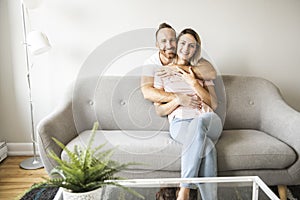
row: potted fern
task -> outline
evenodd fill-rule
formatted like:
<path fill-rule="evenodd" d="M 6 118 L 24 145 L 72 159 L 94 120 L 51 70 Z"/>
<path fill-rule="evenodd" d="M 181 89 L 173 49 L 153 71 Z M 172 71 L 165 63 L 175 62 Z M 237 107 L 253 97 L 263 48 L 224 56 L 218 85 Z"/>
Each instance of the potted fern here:
<path fill-rule="evenodd" d="M 99 125 L 97 121 L 93 127 L 91 135 L 88 144 L 86 148 L 75 146 L 73 151 L 71 151 L 55 138 L 52 139 L 64 150 L 65 150 L 69 158 L 68 162 L 63 160 L 53 152 L 49 152 L 49 156 L 55 160 L 59 164 L 52 170 L 51 174 L 54 178 L 47 179 L 47 186 L 59 187 L 63 188 L 63 200 L 72 199 L 101 199 L 102 188 L 107 185 L 115 185 L 121 187 L 143 199 L 144 197 L 134 191 L 119 184 L 114 181 L 106 181 L 109 180 L 116 180 L 121 178 L 114 175 L 127 168 L 131 163 L 121 164 L 110 159 L 113 152 L 113 150 L 100 151 L 104 144 L 92 149 L 92 143 Z M 83 197 L 82 195 L 85 195 L 89 197 Z"/>

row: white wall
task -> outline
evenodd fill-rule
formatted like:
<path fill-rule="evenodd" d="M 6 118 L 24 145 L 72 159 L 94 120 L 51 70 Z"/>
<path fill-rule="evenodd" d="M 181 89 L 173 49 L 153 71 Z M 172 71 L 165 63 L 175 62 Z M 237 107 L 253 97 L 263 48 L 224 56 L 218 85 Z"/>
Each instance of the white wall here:
<path fill-rule="evenodd" d="M 12 1 L 0 0 L 0 74 L 0 108 L 1 112 L 0 117 L 0 140 L 5 140 L 9 142 L 19 142 L 30 141 L 30 136 L 29 132 L 30 128 L 29 112 L 28 93 L 26 86 L 26 77 L 25 58 L 24 49 L 22 43 L 22 29 L 19 1 Z"/>
<path fill-rule="evenodd" d="M 109 1 L 89 0 L 44 0 L 43 4 L 37 9 L 28 11 L 31 22 L 31 28 L 40 30 L 46 33 L 53 47 L 50 52 L 42 55 L 33 57 L 34 67 L 31 74 L 33 82 L 33 99 L 35 107 L 35 119 L 36 123 L 50 112 L 58 103 L 69 83 L 74 80 L 81 66 L 90 53 L 103 42 L 114 36 L 126 31 L 149 27 L 156 28 L 158 24 L 165 21 L 171 24 L 178 31 L 186 27 L 191 27 L 200 33 L 204 47 L 217 65 L 222 74 L 237 74 L 263 77 L 272 81 L 278 86 L 287 102 L 295 109 L 300 111 L 300 49 L 300 0 L 255 0 L 251 1 L 231 0 L 216 0 L 212 1 L 204 0 L 187 1 L 161 0 L 144 1 L 138 0 L 113 0 Z M 26 82 L 24 49 L 20 42 L 22 38 L 21 13 L 19 0 L 0 0 L 0 71 L 0 91 L 1 97 L 0 106 L 1 112 L 0 116 L 1 122 L 0 127 L 1 139 L 5 139 L 9 142 L 30 142 L 30 135 L 29 108 Z"/>

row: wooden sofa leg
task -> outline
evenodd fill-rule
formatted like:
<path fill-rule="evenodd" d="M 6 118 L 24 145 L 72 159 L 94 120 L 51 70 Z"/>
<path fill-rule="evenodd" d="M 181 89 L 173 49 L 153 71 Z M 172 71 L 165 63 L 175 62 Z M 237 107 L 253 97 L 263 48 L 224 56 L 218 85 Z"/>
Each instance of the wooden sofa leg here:
<path fill-rule="evenodd" d="M 278 185 L 278 191 L 280 199 L 281 200 L 287 200 L 287 186 L 285 185 Z"/>

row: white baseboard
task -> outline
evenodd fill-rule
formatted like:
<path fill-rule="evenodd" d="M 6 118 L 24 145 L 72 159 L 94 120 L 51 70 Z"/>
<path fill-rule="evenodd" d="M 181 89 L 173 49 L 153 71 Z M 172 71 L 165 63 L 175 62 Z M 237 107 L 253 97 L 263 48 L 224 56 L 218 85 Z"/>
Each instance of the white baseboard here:
<path fill-rule="evenodd" d="M 8 151 L 8 156 L 33 156 L 33 144 L 31 143 L 7 143 Z M 37 156 L 39 154 L 38 150 L 38 146 L 36 144 L 36 152 Z"/>

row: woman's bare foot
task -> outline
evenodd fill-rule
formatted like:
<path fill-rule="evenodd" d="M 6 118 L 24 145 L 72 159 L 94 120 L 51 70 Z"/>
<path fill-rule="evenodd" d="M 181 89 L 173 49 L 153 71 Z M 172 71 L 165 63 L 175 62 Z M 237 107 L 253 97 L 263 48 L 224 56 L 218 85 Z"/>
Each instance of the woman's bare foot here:
<path fill-rule="evenodd" d="M 181 187 L 178 193 L 177 200 L 189 200 L 189 195 L 190 189 L 188 188 Z"/>

